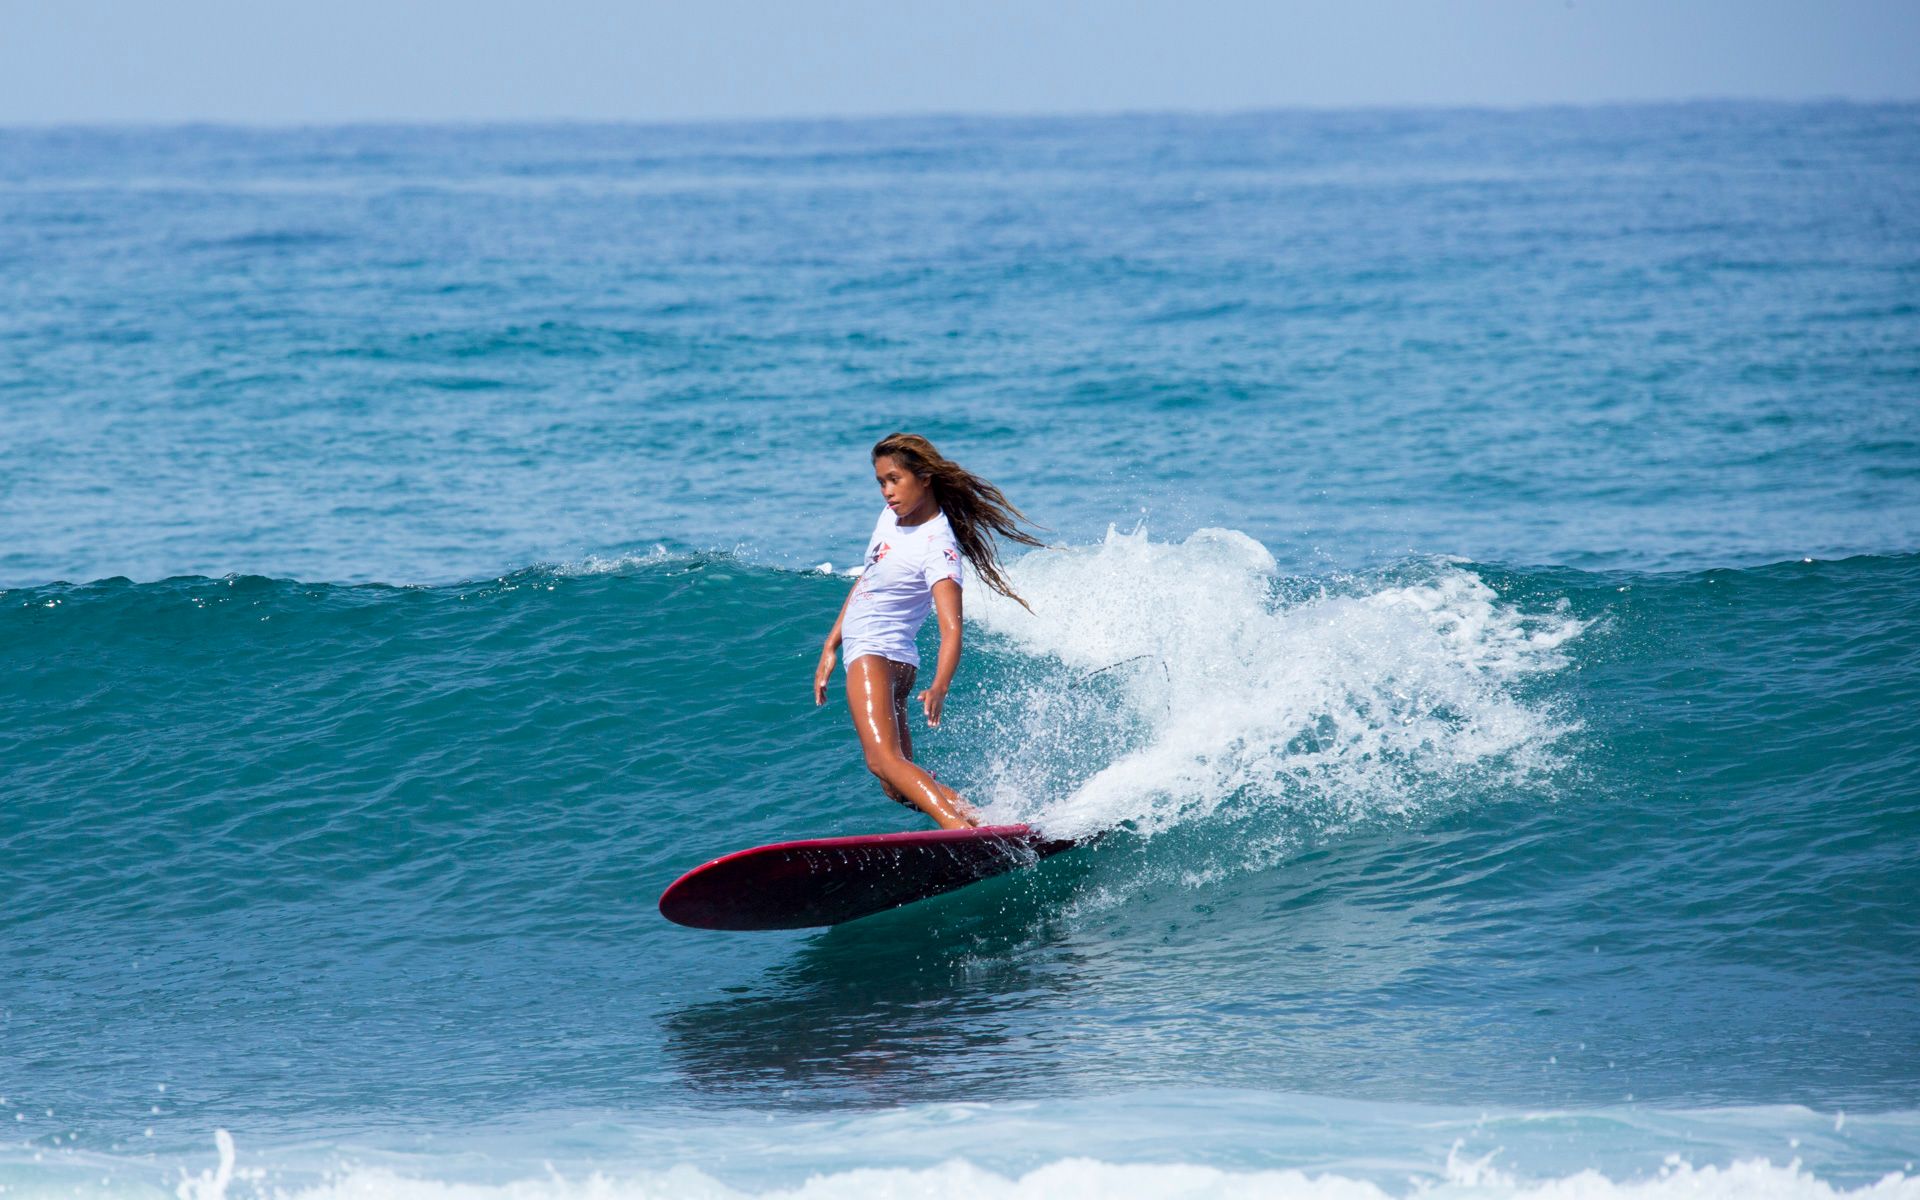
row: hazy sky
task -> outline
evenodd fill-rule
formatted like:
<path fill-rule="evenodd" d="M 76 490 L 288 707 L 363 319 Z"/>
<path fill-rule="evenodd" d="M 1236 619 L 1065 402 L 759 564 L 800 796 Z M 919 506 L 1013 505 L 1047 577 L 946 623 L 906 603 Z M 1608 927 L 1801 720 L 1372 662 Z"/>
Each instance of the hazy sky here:
<path fill-rule="evenodd" d="M 956 112 L 1064 112 L 1317 106 L 1540 103 L 1716 97 L 1910 99 L 1920 96 L 1920 0 L 1319 0 L 1291 3 L 1221 0 L 808 0 L 548 1 L 458 0 L 0 0 L 0 123 L 211 120 L 278 123 L 381 119 L 662 119 Z"/>

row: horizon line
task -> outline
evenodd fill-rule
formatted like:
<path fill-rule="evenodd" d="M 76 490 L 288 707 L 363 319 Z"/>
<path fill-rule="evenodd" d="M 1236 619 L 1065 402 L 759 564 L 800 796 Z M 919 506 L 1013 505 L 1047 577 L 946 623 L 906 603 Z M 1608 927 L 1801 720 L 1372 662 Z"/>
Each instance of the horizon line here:
<path fill-rule="evenodd" d="M 595 116 L 561 115 L 487 116 L 370 116 L 304 119 L 222 117 L 111 117 L 20 119 L 0 118 L 0 131 L 233 129 L 263 132 L 326 128 L 387 127 L 678 127 L 876 123 L 957 120 L 1022 122 L 1162 118 L 1227 119 L 1262 116 L 1409 113 L 1470 113 L 1516 114 L 1529 112 L 1708 107 L 1829 107 L 1884 108 L 1920 107 L 1920 95 L 1872 97 L 1838 94 L 1788 97 L 1704 94 L 1688 97 L 1496 102 L 1396 102 L 1333 104 L 1296 103 L 1223 107 L 1160 107 L 1035 110 L 975 110 L 934 108 L 891 112 L 680 116 Z"/>

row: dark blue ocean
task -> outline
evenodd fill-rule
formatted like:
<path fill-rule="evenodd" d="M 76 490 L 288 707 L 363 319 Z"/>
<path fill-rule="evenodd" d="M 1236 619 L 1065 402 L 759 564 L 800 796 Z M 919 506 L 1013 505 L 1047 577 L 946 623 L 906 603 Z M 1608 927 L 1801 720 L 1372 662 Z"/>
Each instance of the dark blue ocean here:
<path fill-rule="evenodd" d="M 7 1194 L 301 1200 L 733 1200 L 738 1197 L 1920 1197 L 1920 105 L 1707 105 L 676 126 L 0 129 L 0 1186 Z M 1104 840 L 1009 877 L 833 930 L 732 936 L 668 925 L 653 903 L 682 870 L 759 841 L 917 827 L 866 775 L 843 706 L 813 707 L 810 673 L 879 507 L 865 450 L 893 429 L 921 431 L 1045 525 L 1048 548 L 1011 555 L 1031 611 L 970 588 L 963 671 L 921 758 L 995 818 Z"/>

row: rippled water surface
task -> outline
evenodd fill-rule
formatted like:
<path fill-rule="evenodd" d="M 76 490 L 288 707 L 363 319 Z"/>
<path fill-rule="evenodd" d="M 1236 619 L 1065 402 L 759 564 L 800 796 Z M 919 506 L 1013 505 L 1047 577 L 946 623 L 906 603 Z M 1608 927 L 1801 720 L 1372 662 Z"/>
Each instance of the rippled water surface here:
<path fill-rule="evenodd" d="M 1920 1193 L 1920 785 L 1920 109 L 1701 105 L 1675 108 L 658 127 L 0 131 L 0 1115 L 0 1179 L 10 1190 L 441 1196 L 452 1186 L 520 1195 L 812 1195 L 1313 1195 L 1751 1194 Z M 653 900 L 681 870 L 756 841 L 901 827 L 862 767 L 843 711 L 811 705 L 810 671 L 875 511 L 865 447 L 892 428 L 916 428 L 1005 487 L 1052 540 L 1011 568 L 1033 611 L 970 589 L 965 670 L 922 757 L 996 818 L 1107 838 L 1038 868 L 831 931 L 728 937 L 666 925 Z"/>

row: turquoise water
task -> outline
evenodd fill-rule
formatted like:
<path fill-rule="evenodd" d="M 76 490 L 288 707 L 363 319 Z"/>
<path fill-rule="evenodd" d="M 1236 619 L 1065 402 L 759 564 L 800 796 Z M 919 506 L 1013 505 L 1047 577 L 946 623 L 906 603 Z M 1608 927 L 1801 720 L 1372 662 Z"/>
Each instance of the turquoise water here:
<path fill-rule="evenodd" d="M 1457 1195 L 1920 1195 L 1920 188 L 1920 108 L 1706 107 L 661 127 L 0 131 L 0 1106 L 0 1181 L 10 1192 L 292 1196 Z M 652 902 L 680 870 L 755 842 L 910 824 L 865 776 L 843 711 L 811 705 L 811 667 L 877 509 L 864 449 L 891 428 L 915 428 L 1008 489 L 1054 543 L 1013 563 L 1033 614 L 974 590 L 964 671 L 922 758 L 998 818 L 1109 838 L 1028 872 L 830 931 L 729 937 L 667 925 Z"/>

